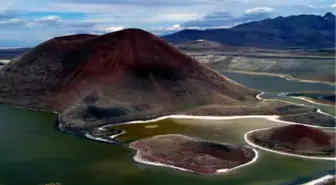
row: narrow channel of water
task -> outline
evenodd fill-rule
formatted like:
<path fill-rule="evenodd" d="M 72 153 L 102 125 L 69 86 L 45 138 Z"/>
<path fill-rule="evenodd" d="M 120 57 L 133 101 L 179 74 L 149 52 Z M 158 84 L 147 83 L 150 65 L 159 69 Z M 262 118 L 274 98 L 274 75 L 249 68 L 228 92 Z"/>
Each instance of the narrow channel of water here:
<path fill-rule="evenodd" d="M 290 80 L 276 76 L 261 75 L 249 74 L 230 72 L 226 72 L 222 71 L 220 73 L 235 81 L 248 87 L 256 89 L 260 91 L 269 92 L 286 92 L 309 91 L 328 91 L 332 92 L 335 91 L 335 86 L 334 86 L 327 84 L 315 82 L 302 82 L 298 81 Z"/>

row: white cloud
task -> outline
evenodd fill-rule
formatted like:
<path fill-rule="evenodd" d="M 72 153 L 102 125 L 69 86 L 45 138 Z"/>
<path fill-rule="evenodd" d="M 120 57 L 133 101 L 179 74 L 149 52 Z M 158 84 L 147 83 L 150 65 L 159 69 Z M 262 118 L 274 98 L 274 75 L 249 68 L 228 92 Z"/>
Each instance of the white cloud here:
<path fill-rule="evenodd" d="M 123 5 L 128 5 L 130 4 L 140 6 L 157 6 L 155 7 L 162 6 L 172 6 L 176 7 L 180 6 L 184 6 L 192 4 L 206 4 L 213 1 L 214 0 L 141 0 L 143 1 L 135 0 L 112 0 L 114 1 L 108 0 L 95 0 L 94 3 L 94 4 L 100 4 L 104 5 L 108 4 Z M 90 0 L 58 0 L 61 2 L 68 2 L 84 4 L 93 4 L 93 2 Z"/>
<path fill-rule="evenodd" d="M 266 7 L 256 7 L 254 8 L 248 9 L 244 12 L 247 14 L 251 14 L 262 13 L 270 13 L 275 11 L 275 10 L 274 8 Z"/>
<path fill-rule="evenodd" d="M 332 0 L 296 0 L 292 1 L 288 0 L 197 0 L 89 0 L 57 0 L 53 1 L 31 0 L 18 0 L 12 1 L 4 0 L 0 0 L 0 41 L 9 38 L 24 40 L 35 39 L 40 41 L 50 37 L 62 35 L 66 33 L 104 33 L 119 30 L 125 27 L 135 27 L 149 30 L 155 33 L 172 32 L 190 28 L 199 29 L 229 27 L 251 20 L 260 20 L 266 18 L 271 18 L 277 16 L 285 16 L 297 14 L 324 14 L 332 8 L 336 8 L 336 3 Z M 76 15 L 75 17 L 68 16 L 69 13 Z M 39 15 L 49 15 L 44 17 L 35 17 Z M 224 14 L 216 14 L 216 12 L 224 12 Z M 27 36 L 29 29 L 31 34 Z"/>
<path fill-rule="evenodd" d="M 176 24 L 171 27 L 174 29 L 180 29 L 181 28 L 180 24 Z"/>
<path fill-rule="evenodd" d="M 62 23 L 62 19 L 58 16 L 52 15 L 48 16 L 46 16 L 31 20 L 26 20 L 26 22 L 25 26 L 31 27 L 36 26 L 54 26 L 58 25 Z"/>
<path fill-rule="evenodd" d="M 118 31 L 124 29 L 124 27 L 122 26 L 112 26 L 108 27 L 99 29 L 103 31 L 106 33 Z"/>
<path fill-rule="evenodd" d="M 168 27 L 159 27 L 151 29 L 151 30 L 156 32 L 169 31 L 178 31 L 184 29 L 180 24 L 176 24 Z"/>
<path fill-rule="evenodd" d="M 23 22 L 23 20 L 17 18 L 13 18 L 13 19 L 4 20 L 0 21 L 0 24 L 6 25 L 13 24 L 18 24 Z"/>
<path fill-rule="evenodd" d="M 62 19 L 58 16 L 52 15 L 48 16 L 42 17 L 38 19 L 35 19 L 40 22 L 52 22 L 61 20 Z"/>
<path fill-rule="evenodd" d="M 323 5 L 314 5 L 310 4 L 306 6 L 309 8 L 316 9 L 322 9 L 329 8 Z"/>
<path fill-rule="evenodd" d="M 192 20 L 198 18 L 199 15 L 196 13 L 181 13 L 175 12 L 177 13 L 159 13 L 145 20 L 148 22 L 152 22 L 167 21 L 185 21 Z"/>

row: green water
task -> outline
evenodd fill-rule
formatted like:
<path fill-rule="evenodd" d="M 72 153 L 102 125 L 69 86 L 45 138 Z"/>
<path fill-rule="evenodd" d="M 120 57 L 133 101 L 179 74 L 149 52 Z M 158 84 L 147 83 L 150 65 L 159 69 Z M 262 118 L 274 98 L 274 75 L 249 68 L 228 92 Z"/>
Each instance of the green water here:
<path fill-rule="evenodd" d="M 266 93 L 261 97 L 267 99 L 279 99 L 295 103 L 303 104 L 321 109 L 322 111 L 331 115 L 335 116 L 335 110 L 336 110 L 334 106 L 327 105 L 323 105 L 309 102 L 295 98 L 289 97 L 282 97 L 277 94 L 283 92 L 313 91 L 334 92 L 336 87 L 331 85 L 315 82 L 317 83 L 305 82 L 301 82 L 289 80 L 280 77 L 274 76 L 260 75 L 256 75 L 240 73 L 226 72 L 221 72 L 222 74 L 243 85 Z"/>
<path fill-rule="evenodd" d="M 135 152 L 125 147 L 102 143 L 60 132 L 55 128 L 56 114 L 14 108 L 6 105 L 0 105 L 0 114 L 1 118 L 0 125 L 0 185 L 37 185 L 49 182 L 60 182 L 64 185 L 123 185 L 144 184 L 149 185 L 194 184 L 205 185 L 219 184 L 242 185 L 275 185 L 290 182 L 298 177 L 310 177 L 334 168 L 335 163 L 330 161 L 311 160 L 284 156 L 267 152 L 259 151 L 260 156 L 257 162 L 227 174 L 215 176 L 200 176 L 162 167 L 151 166 L 135 163 L 132 159 Z M 142 125 L 131 125 L 117 126 L 127 131 L 128 135 L 118 137 L 122 141 L 130 142 L 136 139 L 158 134 L 180 133 L 209 140 L 221 142 L 229 142 L 235 144 L 245 144 L 242 135 L 249 130 L 276 125 L 276 123 L 260 119 L 252 119 L 221 121 L 191 120 L 179 119 L 153 123 L 158 128 L 147 128 Z M 244 81 L 244 76 L 232 78 L 246 85 L 260 90 L 273 92 L 311 90 L 313 84 L 300 83 L 292 85 L 286 83 L 268 86 L 274 79 L 268 79 L 263 76 L 258 83 L 255 79 L 251 78 Z M 320 84 L 315 87 L 330 90 L 331 86 Z"/>
<path fill-rule="evenodd" d="M 233 185 L 276 184 L 290 181 L 299 176 L 308 176 L 333 168 L 334 162 L 310 160 L 288 157 L 261 151 L 259 160 L 253 164 L 228 174 L 210 177 L 206 176 L 200 176 L 166 168 L 149 166 L 135 163 L 132 159 L 134 151 L 125 147 L 96 142 L 61 132 L 55 129 L 56 114 L 14 108 L 6 105 L 0 105 L 0 115 L 2 119 L 0 123 L 0 144 L 1 148 L 0 159 L 0 185 L 36 185 L 49 182 L 60 182 L 66 185 L 77 185 L 146 184 L 221 184 L 225 183 Z M 216 141 L 224 141 L 238 144 L 244 142 L 240 134 L 248 130 L 275 124 L 264 120 L 234 120 L 223 122 L 216 122 L 197 120 L 188 120 L 170 121 L 170 126 L 166 125 L 165 133 L 176 133 L 180 132 Z M 144 133 L 143 130 L 151 130 L 145 127 L 137 133 Z M 154 134 L 159 127 L 150 131 Z M 165 122 L 152 123 L 161 124 Z M 145 134 L 139 137 L 148 136 Z"/>
<path fill-rule="evenodd" d="M 331 91 L 331 92 L 335 91 L 335 86 L 330 85 L 316 82 L 302 82 L 290 80 L 276 76 L 258 75 L 248 74 L 229 72 L 224 72 L 224 71 L 220 73 L 232 79 L 237 82 L 249 87 L 252 88 L 256 89 L 260 91 L 271 92 L 286 92 L 309 91 Z"/>

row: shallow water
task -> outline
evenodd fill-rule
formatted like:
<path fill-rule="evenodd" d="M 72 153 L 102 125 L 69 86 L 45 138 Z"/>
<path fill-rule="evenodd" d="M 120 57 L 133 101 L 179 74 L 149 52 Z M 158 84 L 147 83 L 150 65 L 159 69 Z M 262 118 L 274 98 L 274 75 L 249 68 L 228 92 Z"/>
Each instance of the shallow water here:
<path fill-rule="evenodd" d="M 163 134 L 183 134 L 200 139 L 204 139 L 216 142 L 237 144 L 238 145 L 247 145 L 242 136 L 248 131 L 260 128 L 270 127 L 283 125 L 283 123 L 275 122 L 260 118 L 246 118 L 242 119 L 217 121 L 202 120 L 188 119 L 169 119 L 150 123 L 136 124 L 132 124 L 113 126 L 113 128 L 125 130 L 127 133 L 116 138 L 119 141 L 128 143 L 139 139 L 152 136 L 158 133 Z M 243 184 L 265 184 L 270 183 L 275 184 L 288 182 L 299 177 L 333 169 L 335 162 L 322 161 L 285 156 L 268 152 L 262 150 L 258 150 L 260 156 L 257 161 L 257 162 L 227 174 L 221 175 L 221 177 L 214 177 L 214 179 L 220 179 L 220 182 Z M 152 125 L 156 125 L 156 127 L 152 129 L 147 128 Z M 239 181 L 237 179 L 242 177 L 245 177 Z M 251 181 L 244 181 L 248 179 Z"/>
<path fill-rule="evenodd" d="M 56 114 L 15 108 L 5 105 L 0 105 L 0 145 L 1 149 L 0 156 L 0 185 L 37 185 L 49 182 L 60 182 L 64 185 L 100 185 L 159 184 L 163 185 L 180 184 L 198 184 L 263 185 L 270 185 L 285 184 L 301 177 L 315 178 L 323 175 L 329 170 L 335 170 L 335 162 L 314 160 L 284 156 L 259 150 L 260 157 L 256 163 L 226 174 L 215 176 L 200 176 L 162 167 L 151 166 L 135 163 L 132 159 L 135 152 L 125 146 L 119 146 L 97 142 L 61 132 L 56 129 Z M 119 140 L 128 142 L 153 135 L 179 133 L 218 142 L 229 142 L 235 144 L 245 144 L 242 135 L 246 132 L 257 128 L 273 126 L 279 124 L 262 119 L 243 119 L 220 121 L 180 119 L 161 121 L 155 123 L 139 125 L 129 125 L 117 126 L 127 131 L 129 135 L 120 136 Z M 318 87 L 328 90 L 332 87 L 324 84 L 320 85 L 312 84 L 308 85 L 299 83 L 291 85 L 286 82 L 282 85 L 276 84 L 269 85 L 262 83 L 257 84 L 257 79 L 251 78 L 244 82 L 244 76 L 236 77 L 234 79 L 246 85 L 263 91 L 282 92 L 305 90 L 310 90 Z M 276 83 L 272 80 L 263 79 L 268 83 Z"/>
<path fill-rule="evenodd" d="M 262 98 L 269 99 L 279 99 L 294 103 L 303 104 L 321 109 L 322 111 L 331 115 L 336 116 L 336 110 L 334 106 L 317 104 L 291 97 L 285 97 L 279 96 L 279 93 L 284 92 L 288 92 L 311 91 L 317 91 L 334 92 L 336 87 L 331 85 L 315 82 L 317 83 L 307 82 L 302 82 L 290 80 L 276 76 L 258 75 L 246 74 L 242 73 L 226 72 L 220 72 L 224 75 L 248 87 L 255 89 L 259 91 L 265 92 Z"/>
<path fill-rule="evenodd" d="M 335 91 L 335 86 L 334 86 L 327 84 L 315 82 L 302 82 L 298 81 L 290 80 L 276 76 L 261 75 L 247 74 L 242 73 L 226 72 L 222 71 L 220 73 L 234 80 L 235 81 L 248 87 L 256 89 L 260 91 L 271 92 L 286 92 L 309 91 L 331 91 L 331 92 Z"/>
<path fill-rule="evenodd" d="M 259 160 L 255 163 L 227 174 L 210 177 L 191 174 L 167 168 L 144 165 L 135 163 L 132 159 L 135 152 L 125 147 L 96 142 L 61 132 L 55 129 L 56 114 L 27 110 L 10 107 L 6 105 L 0 105 L 0 113 L 2 120 L 0 124 L 0 146 L 4 152 L 0 152 L 0 185 L 35 185 L 50 182 L 61 182 L 65 185 L 78 185 L 143 184 L 219 184 L 228 183 L 233 185 L 256 184 L 275 184 L 287 182 L 299 176 L 308 176 L 334 168 L 334 162 L 310 160 L 288 157 L 261 151 Z M 155 134 L 170 133 L 182 133 L 220 142 L 230 142 L 238 144 L 244 144 L 241 134 L 248 130 L 274 124 L 261 119 L 255 119 L 218 121 L 179 119 L 178 122 L 171 120 L 165 126 L 165 122 L 151 123 L 152 127 L 147 127 L 136 125 L 136 129 L 144 127 L 137 131 L 141 136 L 135 135 L 132 139 L 148 136 L 147 133 Z"/>

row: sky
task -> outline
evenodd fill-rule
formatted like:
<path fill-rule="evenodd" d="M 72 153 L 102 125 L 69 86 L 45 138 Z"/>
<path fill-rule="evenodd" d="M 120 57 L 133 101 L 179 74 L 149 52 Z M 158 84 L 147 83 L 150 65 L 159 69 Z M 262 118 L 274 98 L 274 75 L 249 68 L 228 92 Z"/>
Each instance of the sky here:
<path fill-rule="evenodd" d="M 335 0 L 0 0 L 0 48 L 9 47 L 31 47 L 51 38 L 58 36 L 83 33 L 102 34 L 111 32 L 127 28 L 140 28 L 151 32 L 157 35 L 163 35 L 175 32 L 184 29 L 228 28 L 246 22 L 280 16 L 284 16 L 302 14 L 315 14 L 322 15 L 328 12 L 335 12 L 336 4 Z"/>

